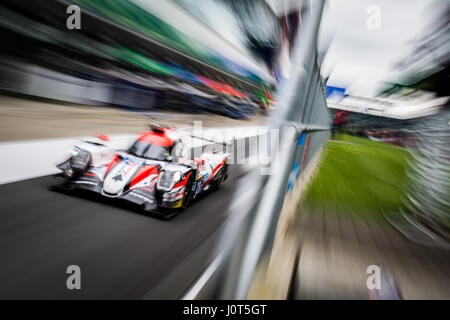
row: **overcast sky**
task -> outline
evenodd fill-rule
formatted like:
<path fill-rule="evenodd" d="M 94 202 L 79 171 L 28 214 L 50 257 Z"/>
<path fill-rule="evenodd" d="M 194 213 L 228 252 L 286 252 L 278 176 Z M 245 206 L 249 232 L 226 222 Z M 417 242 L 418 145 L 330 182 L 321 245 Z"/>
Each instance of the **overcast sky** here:
<path fill-rule="evenodd" d="M 413 39 L 419 36 L 424 27 L 429 24 L 434 16 L 430 10 L 432 0 L 329 0 L 322 21 L 319 46 L 322 49 L 329 46 L 328 51 L 322 66 L 322 74 L 330 76 L 329 85 L 347 88 L 347 93 L 367 97 L 375 96 L 383 81 L 395 82 L 397 74 L 392 70 L 392 64 L 396 62 L 410 50 L 408 44 Z M 375 5 L 380 9 L 380 29 L 368 29 L 367 20 L 375 16 L 367 13 L 368 8 Z"/>

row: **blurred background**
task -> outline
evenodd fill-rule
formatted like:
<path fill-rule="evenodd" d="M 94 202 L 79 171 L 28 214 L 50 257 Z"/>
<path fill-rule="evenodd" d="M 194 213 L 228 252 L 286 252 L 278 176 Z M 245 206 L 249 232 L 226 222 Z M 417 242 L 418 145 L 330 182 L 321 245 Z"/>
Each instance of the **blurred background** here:
<path fill-rule="evenodd" d="M 79 0 L 3 1 L 0 5 L 0 165 L 0 298 L 138 299 L 450 299 L 450 174 L 449 41 L 450 0 L 201 0 Z M 52 191 L 54 169 L 62 154 L 81 138 L 101 133 L 127 144 L 154 121 L 176 128 L 192 127 L 199 120 L 205 128 L 234 131 L 233 154 L 239 151 L 238 141 L 243 143 L 244 162 L 231 165 L 230 177 L 223 189 L 193 203 L 186 212 L 170 221 L 157 220 L 122 204 L 82 195 L 70 195 Z M 80 265 L 83 275 L 81 292 L 66 289 L 66 267 L 72 264 Z M 369 266 L 379 266 L 381 288 L 371 288 Z M 267 149 L 258 143 L 269 129 L 278 142 Z M 252 161 L 262 153 L 270 155 L 270 164 Z"/>

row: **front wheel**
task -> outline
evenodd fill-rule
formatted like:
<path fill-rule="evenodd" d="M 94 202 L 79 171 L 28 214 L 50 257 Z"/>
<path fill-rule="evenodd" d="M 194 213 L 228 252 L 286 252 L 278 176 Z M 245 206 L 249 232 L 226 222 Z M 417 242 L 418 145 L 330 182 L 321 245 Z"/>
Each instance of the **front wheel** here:
<path fill-rule="evenodd" d="M 181 207 L 181 211 L 184 211 L 187 207 L 191 199 L 192 193 L 193 178 L 193 174 L 191 174 L 186 184 L 184 193 L 183 198 L 182 206 Z"/>

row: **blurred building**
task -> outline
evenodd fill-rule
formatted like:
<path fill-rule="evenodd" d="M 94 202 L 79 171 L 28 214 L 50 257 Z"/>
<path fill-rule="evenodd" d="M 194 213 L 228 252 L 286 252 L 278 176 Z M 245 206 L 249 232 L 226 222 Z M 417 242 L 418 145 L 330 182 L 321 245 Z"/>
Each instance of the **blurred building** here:
<path fill-rule="evenodd" d="M 0 88 L 6 91 L 64 101 L 100 105 L 116 105 L 126 107 L 148 109 L 162 109 L 191 112 L 213 112 L 236 118 L 250 118 L 269 102 L 266 97 L 274 88 L 274 80 L 267 68 L 250 55 L 246 54 L 247 48 L 237 47 L 216 33 L 173 1 L 160 1 L 156 4 L 152 2 L 120 0 L 114 2 L 77 0 L 73 1 L 43 0 L 32 4 L 13 1 L 3 1 L 0 13 L 0 33 L 4 40 L 1 45 L 1 67 Z M 67 15 L 66 10 L 71 3 L 81 7 L 81 29 L 69 30 L 66 26 Z"/>

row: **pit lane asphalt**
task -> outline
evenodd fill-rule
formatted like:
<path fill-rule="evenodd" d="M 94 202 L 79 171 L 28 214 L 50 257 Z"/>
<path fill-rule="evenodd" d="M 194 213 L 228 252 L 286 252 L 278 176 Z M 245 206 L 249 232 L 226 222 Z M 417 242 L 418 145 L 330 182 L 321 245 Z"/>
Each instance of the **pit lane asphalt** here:
<path fill-rule="evenodd" d="M 4 185 L 0 186 L 0 299 L 139 299 L 154 288 L 165 277 L 191 252 L 219 227 L 225 219 L 226 209 L 230 203 L 235 183 L 245 176 L 238 166 L 232 165 L 229 169 L 229 178 L 219 191 L 213 192 L 190 204 L 186 211 L 168 221 L 143 214 L 139 209 L 125 203 L 96 197 L 85 193 L 69 194 L 55 191 L 51 188 L 56 182 L 52 176 L 48 176 Z M 78 265 L 81 269 L 81 290 L 68 290 L 66 284 L 69 275 L 65 272 L 69 265 Z"/>

